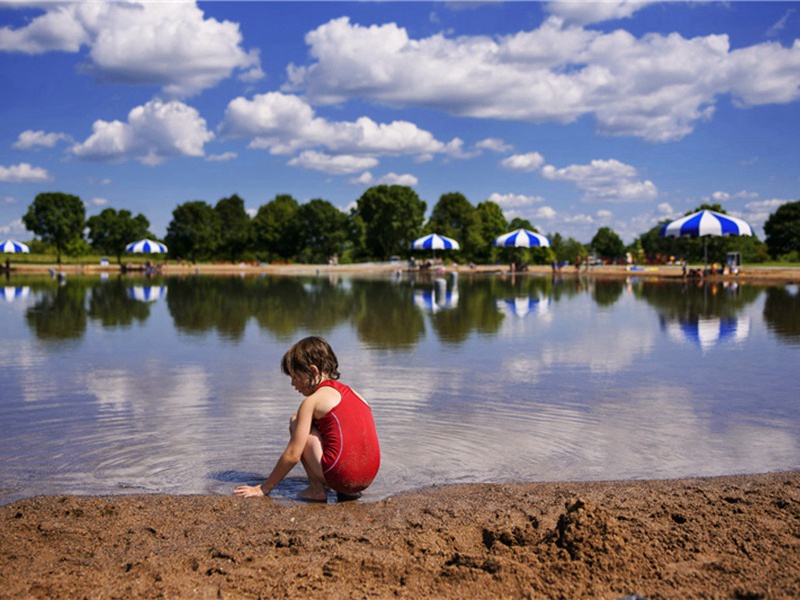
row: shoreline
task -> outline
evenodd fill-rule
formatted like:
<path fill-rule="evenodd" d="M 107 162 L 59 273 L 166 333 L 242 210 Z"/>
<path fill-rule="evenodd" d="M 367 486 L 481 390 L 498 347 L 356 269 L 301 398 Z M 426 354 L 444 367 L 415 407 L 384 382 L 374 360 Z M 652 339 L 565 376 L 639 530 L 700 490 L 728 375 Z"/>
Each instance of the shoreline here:
<path fill-rule="evenodd" d="M 450 264 L 437 265 L 429 270 L 409 269 L 405 262 L 387 263 L 361 263 L 341 265 L 315 264 L 275 264 L 263 265 L 210 263 L 188 264 L 166 263 L 157 267 L 152 274 L 165 276 L 186 275 L 223 275 L 246 276 L 280 275 L 295 276 L 337 275 L 382 275 L 402 272 L 434 275 L 455 273 L 467 275 L 542 276 L 561 278 L 592 276 L 597 277 L 684 280 L 694 282 L 708 281 L 715 282 L 757 282 L 792 284 L 800 284 L 800 267 L 770 267 L 742 266 L 737 274 L 684 278 L 680 265 L 651 265 L 632 269 L 624 265 L 599 265 L 577 270 L 572 266 L 566 266 L 555 274 L 548 265 L 530 265 L 525 271 L 513 272 L 508 265 L 479 265 L 473 266 Z M 81 275 L 114 274 L 144 275 L 144 270 L 138 269 L 127 272 L 118 265 L 68 265 L 40 264 L 13 264 L 9 275 L 45 274 L 56 272 Z"/>
<path fill-rule="evenodd" d="M 330 597 L 485 598 L 504 597 L 617 599 L 635 595 L 646 598 L 783 598 L 800 596 L 800 471 L 780 473 L 671 480 L 452 485 L 405 493 L 377 502 L 352 502 L 325 506 L 223 496 L 39 496 L 0 507 L 0 580 L 3 598 L 132 597 Z"/>

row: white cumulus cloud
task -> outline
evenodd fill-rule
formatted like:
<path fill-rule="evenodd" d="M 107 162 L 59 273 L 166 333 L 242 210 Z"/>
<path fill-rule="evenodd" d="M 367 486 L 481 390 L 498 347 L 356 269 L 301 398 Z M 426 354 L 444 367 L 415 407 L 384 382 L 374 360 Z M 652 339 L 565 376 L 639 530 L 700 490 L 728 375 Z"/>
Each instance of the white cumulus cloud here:
<path fill-rule="evenodd" d="M 40 167 L 35 167 L 28 163 L 22 163 L 7 167 L 0 165 L 0 181 L 12 183 L 31 183 L 49 181 L 52 179 L 47 170 Z"/>
<path fill-rule="evenodd" d="M 532 152 L 530 153 L 513 155 L 502 160 L 501 165 L 508 170 L 519 171 L 535 171 L 542 167 L 546 159 L 538 152 Z"/>
<path fill-rule="evenodd" d="M 44 13 L 18 29 L 7 27 L 0 28 L 0 50 L 37 54 L 52 51 L 77 52 L 84 46 L 88 48 L 88 58 L 82 69 L 100 80 L 109 82 L 160 86 L 166 94 L 176 97 L 190 96 L 215 85 L 238 70 L 249 80 L 262 76 L 258 52 L 243 50 L 239 24 L 207 18 L 195 2 L 54 2 L 40 4 Z"/>
<path fill-rule="evenodd" d="M 60 141 L 69 140 L 70 136 L 63 133 L 48 133 L 41 131 L 27 130 L 19 134 L 17 141 L 13 145 L 14 149 L 27 150 L 39 147 L 45 147 L 52 148 Z"/>
<path fill-rule="evenodd" d="M 129 112 L 127 123 L 117 120 L 110 122 L 99 120 L 94 123 L 92 135 L 86 141 L 74 145 L 71 150 L 77 157 L 88 160 L 122 162 L 134 159 L 149 165 L 158 164 L 171 157 L 186 156 L 200 157 L 204 155 L 204 144 L 214 138 L 212 133 L 207 129 L 205 120 L 200 116 L 197 110 L 179 101 L 164 102 L 160 100 L 152 100 L 144 105 L 136 107 Z"/>
<path fill-rule="evenodd" d="M 226 109 L 223 121 L 218 130 L 221 138 L 250 140 L 250 147 L 267 149 L 274 154 L 291 154 L 299 151 L 317 149 L 316 154 L 371 157 L 410 155 L 425 158 L 437 154 L 453 157 L 462 157 L 462 142 L 457 138 L 445 143 L 438 140 L 429 132 L 408 121 L 396 121 L 389 123 L 378 123 L 367 117 L 361 117 L 353 121 L 333 121 L 317 116 L 313 108 L 303 99 L 297 96 L 275 92 L 255 96 L 251 99 L 239 97 L 231 101 Z M 303 159 L 296 160 L 294 164 L 305 164 Z"/>
<path fill-rule="evenodd" d="M 367 26 L 351 23 L 347 17 L 331 20 L 306 35 L 311 61 L 305 65 L 289 65 L 287 91 L 302 91 L 313 103 L 340 103 L 354 97 L 393 106 L 426 106 L 463 116 L 541 123 L 571 123 L 584 116 L 593 115 L 602 134 L 640 137 L 653 142 L 675 141 L 691 133 L 699 123 L 712 118 L 718 97 L 729 96 L 740 106 L 793 102 L 800 97 L 800 41 L 787 48 L 773 41 L 731 50 L 728 35 L 707 35 L 688 39 L 677 33 L 648 33 L 639 37 L 621 29 L 607 32 L 585 29 L 580 23 L 627 16 L 642 5 L 634 2 L 582 3 L 560 3 L 549 8 L 554 14 L 535 29 L 501 37 L 469 36 L 448 37 L 444 32 L 416 40 L 395 23 Z M 571 9 L 573 19 L 564 20 Z"/>
<path fill-rule="evenodd" d="M 397 174 L 393 172 L 388 173 L 376 179 L 368 170 L 358 177 L 351 180 L 351 183 L 358 185 L 399 185 L 412 187 L 418 184 L 419 180 L 416 176 L 409 174 Z"/>
<path fill-rule="evenodd" d="M 312 150 L 308 150 L 301 153 L 296 157 L 290 160 L 288 164 L 308 169 L 320 171 L 330 174 L 339 175 L 355 173 L 367 169 L 374 168 L 378 163 L 377 159 L 370 157 L 362 157 L 347 155 L 332 155 Z"/>
<path fill-rule="evenodd" d="M 589 164 L 573 165 L 558 169 L 552 165 L 545 165 L 540 172 L 541 176 L 550 180 L 573 182 L 584 194 L 584 200 L 589 201 L 630 202 L 643 202 L 655 199 L 658 194 L 658 190 L 651 180 L 638 181 L 638 173 L 635 167 L 623 163 L 614 159 L 608 160 L 593 160 Z"/>

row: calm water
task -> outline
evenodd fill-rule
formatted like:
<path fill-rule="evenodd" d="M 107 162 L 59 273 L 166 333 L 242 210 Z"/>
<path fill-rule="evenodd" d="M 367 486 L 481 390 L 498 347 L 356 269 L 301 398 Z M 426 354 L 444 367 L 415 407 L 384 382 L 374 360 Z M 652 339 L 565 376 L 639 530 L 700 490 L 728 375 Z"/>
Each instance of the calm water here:
<path fill-rule="evenodd" d="M 12 277 L 0 283 L 0 503 L 39 494 L 230 493 L 237 484 L 264 479 L 286 444 L 288 419 L 301 399 L 278 369 L 281 356 L 292 342 L 311 333 L 328 337 L 339 357 L 343 381 L 358 389 L 373 405 L 383 449 L 382 473 L 364 497 L 367 501 L 435 483 L 663 478 L 777 471 L 800 468 L 800 295 L 796 286 L 706 285 L 641 281 L 483 276 L 419 280 L 401 276 L 360 279 L 324 275 L 312 278 L 69 278 L 63 283 L 47 278 Z M 299 467 L 274 493 L 289 498 L 302 486 Z"/>

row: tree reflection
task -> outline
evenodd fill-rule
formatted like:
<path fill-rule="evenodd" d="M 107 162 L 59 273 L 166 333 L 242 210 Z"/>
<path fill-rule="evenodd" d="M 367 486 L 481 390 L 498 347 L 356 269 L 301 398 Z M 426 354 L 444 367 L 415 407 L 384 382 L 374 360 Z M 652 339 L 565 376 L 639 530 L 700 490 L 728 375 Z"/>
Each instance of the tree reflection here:
<path fill-rule="evenodd" d="M 415 306 L 413 300 L 413 288 L 406 283 L 394 283 L 387 281 L 362 281 L 356 280 L 352 282 L 353 298 L 353 307 L 351 318 L 360 340 L 374 347 L 385 349 L 405 349 L 415 346 L 426 330 L 423 315 Z"/>
<path fill-rule="evenodd" d="M 718 318 L 729 319 L 735 317 L 741 310 L 755 301 L 763 289 L 753 286 L 724 282 L 710 283 L 706 282 L 677 284 L 673 282 L 652 280 L 654 281 L 642 281 L 640 285 L 634 287 L 634 294 L 655 308 L 661 317 L 667 320 L 686 322 L 700 318 Z"/>
<path fill-rule="evenodd" d="M 119 278 L 108 281 L 97 283 L 89 290 L 88 309 L 88 315 L 92 320 L 97 321 L 104 327 L 130 327 L 134 321 L 141 322 L 146 321 L 150 314 L 150 307 L 147 303 L 134 300 L 129 297 L 128 289 L 130 284 Z"/>
<path fill-rule="evenodd" d="M 433 330 L 442 341 L 448 343 L 460 343 L 467 339 L 471 332 L 476 331 L 482 334 L 493 335 L 499 330 L 505 317 L 497 308 L 496 301 L 498 294 L 498 280 L 494 278 L 477 278 L 463 281 L 447 281 L 447 287 L 458 285 L 458 302 L 451 309 L 431 314 L 429 318 Z"/>
<path fill-rule="evenodd" d="M 779 337 L 793 344 L 800 344 L 800 293 L 795 289 L 794 294 L 787 287 L 767 287 L 763 314 L 767 327 Z"/>
<path fill-rule="evenodd" d="M 597 304 L 602 307 L 609 307 L 616 303 L 622 295 L 624 288 L 624 281 L 615 279 L 604 280 L 600 279 L 595 280 L 592 292 L 592 297 Z"/>
<path fill-rule="evenodd" d="M 25 316 L 28 325 L 38 339 L 46 341 L 54 341 L 80 338 L 85 332 L 87 324 L 87 313 L 84 303 L 86 295 L 86 284 L 77 279 L 61 286 L 44 288 L 36 304 L 27 309 Z"/>
<path fill-rule="evenodd" d="M 217 330 L 225 339 L 240 340 L 243 335 L 248 320 L 253 311 L 253 280 L 233 278 L 190 277 L 170 279 L 168 284 L 167 305 L 176 327 L 179 331 L 192 335 L 203 334 L 211 330 Z"/>
<path fill-rule="evenodd" d="M 347 319 L 352 309 L 352 296 L 338 279 L 320 278 L 271 277 L 258 280 L 254 305 L 254 314 L 259 327 L 269 331 L 282 341 L 291 341 L 302 330 L 325 334 Z"/>

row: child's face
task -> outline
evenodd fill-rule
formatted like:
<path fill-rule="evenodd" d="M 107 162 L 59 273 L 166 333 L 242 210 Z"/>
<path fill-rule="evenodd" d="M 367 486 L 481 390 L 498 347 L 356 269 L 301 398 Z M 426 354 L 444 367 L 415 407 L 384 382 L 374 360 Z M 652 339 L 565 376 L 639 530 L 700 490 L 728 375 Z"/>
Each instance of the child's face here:
<path fill-rule="evenodd" d="M 291 383 L 295 390 L 304 396 L 308 396 L 313 393 L 316 386 L 317 380 L 316 373 L 296 373 L 291 375 Z"/>

